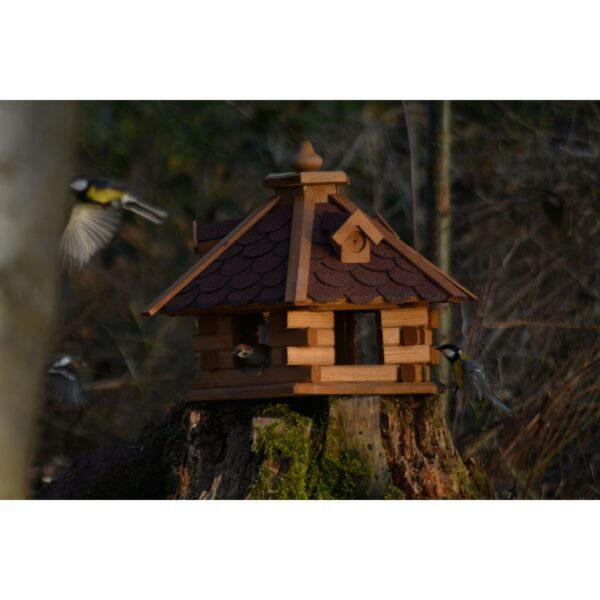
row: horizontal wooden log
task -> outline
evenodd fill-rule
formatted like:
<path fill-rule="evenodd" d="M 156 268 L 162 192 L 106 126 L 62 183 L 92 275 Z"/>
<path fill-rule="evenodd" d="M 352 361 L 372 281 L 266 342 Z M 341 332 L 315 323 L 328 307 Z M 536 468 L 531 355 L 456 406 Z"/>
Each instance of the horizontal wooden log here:
<path fill-rule="evenodd" d="M 193 345 L 194 350 L 198 352 L 213 351 L 231 351 L 234 345 L 232 335 L 221 334 L 213 335 L 202 335 L 198 334 L 194 336 Z"/>
<path fill-rule="evenodd" d="M 433 339 L 432 330 L 419 327 L 414 327 L 405 327 L 401 328 L 401 343 L 404 345 L 427 345 L 431 346 Z"/>
<path fill-rule="evenodd" d="M 437 386 L 432 383 L 425 383 L 377 382 L 352 382 L 348 383 L 340 382 L 328 382 L 324 383 L 299 383 L 294 385 L 294 395 L 395 395 L 434 394 L 438 393 Z"/>
<path fill-rule="evenodd" d="M 288 347 L 286 348 L 273 348 L 271 351 L 271 358 L 273 366 L 316 365 L 335 365 L 335 349 L 332 347 Z"/>
<path fill-rule="evenodd" d="M 411 346 L 424 344 L 424 334 L 422 328 L 411 326 L 406 327 L 402 327 L 401 332 L 401 343 L 406 346 Z"/>
<path fill-rule="evenodd" d="M 402 382 L 411 383 L 428 382 L 430 379 L 430 367 L 427 365 L 402 365 L 400 368 L 400 379 Z"/>
<path fill-rule="evenodd" d="M 321 366 L 313 368 L 313 382 L 356 382 L 367 381 L 394 382 L 398 380 L 398 367 L 391 365 L 338 365 L 334 366 Z"/>
<path fill-rule="evenodd" d="M 230 351 L 206 351 L 198 354 L 198 364 L 201 369 L 211 371 L 233 369 L 235 368 L 234 358 Z"/>
<path fill-rule="evenodd" d="M 282 367 L 287 366 L 287 355 L 284 348 L 271 348 L 270 359 L 271 357 L 271 367 Z"/>
<path fill-rule="evenodd" d="M 218 360 L 216 352 L 203 352 L 197 354 L 197 365 L 201 370 L 206 371 L 214 371 L 218 370 Z"/>
<path fill-rule="evenodd" d="M 397 309 L 385 310 L 381 310 L 381 324 L 382 328 L 391 327 L 418 326 L 427 326 L 429 322 L 428 308 L 424 307 L 416 307 L 412 308 Z"/>
<path fill-rule="evenodd" d="M 415 383 L 423 381 L 423 372 L 422 365 L 414 365 L 402 365 L 400 368 L 400 378 L 402 382 L 411 383 Z"/>
<path fill-rule="evenodd" d="M 277 383 L 281 383 L 311 381 L 311 367 L 294 366 L 292 367 L 271 367 L 264 369 L 259 375 L 259 369 L 254 368 L 244 369 L 235 369 L 201 373 L 197 374 L 193 387 L 199 389 L 215 387 L 226 387 L 249 386 Z"/>
<path fill-rule="evenodd" d="M 289 329 L 271 330 L 269 333 L 269 342 L 272 347 L 303 346 L 334 347 L 335 343 L 334 329 L 325 328 L 308 328 L 306 329 Z"/>
<path fill-rule="evenodd" d="M 413 395 L 434 394 L 438 392 L 436 384 L 430 383 L 373 382 L 330 382 L 326 383 L 293 383 L 271 384 L 241 387 L 228 387 L 208 389 L 193 389 L 186 393 L 185 399 L 190 402 L 207 401 L 222 401 L 252 399 L 275 398 L 298 396 L 321 395 Z"/>
<path fill-rule="evenodd" d="M 334 315 L 333 311 L 309 311 L 293 310 L 291 311 L 272 313 L 269 318 L 269 327 L 274 330 L 279 329 L 310 328 L 326 328 L 330 329 L 334 327 Z"/>
<path fill-rule="evenodd" d="M 436 309 L 432 309 L 429 313 L 429 326 L 432 330 L 433 329 L 439 328 L 440 324 L 440 311 Z"/>
<path fill-rule="evenodd" d="M 392 346 L 384 347 L 384 364 L 388 365 L 403 364 L 413 364 L 426 363 L 430 362 L 431 348 L 426 345 L 413 345 L 411 346 Z"/>
<path fill-rule="evenodd" d="M 392 328 L 382 328 L 382 340 L 384 346 L 395 346 L 400 345 L 400 327 L 394 327 Z"/>
<path fill-rule="evenodd" d="M 217 316 L 213 315 L 212 316 L 200 317 L 197 320 L 196 332 L 201 335 L 231 335 L 233 330 L 232 323 L 232 317 L 228 315 L 221 315 Z"/>

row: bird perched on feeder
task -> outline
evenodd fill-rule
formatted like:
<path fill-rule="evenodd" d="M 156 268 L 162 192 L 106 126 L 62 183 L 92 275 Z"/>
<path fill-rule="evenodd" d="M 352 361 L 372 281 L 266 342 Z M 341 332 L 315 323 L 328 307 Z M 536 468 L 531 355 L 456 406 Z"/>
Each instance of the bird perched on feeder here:
<path fill-rule="evenodd" d="M 70 187 L 77 199 L 77 203 L 72 210 L 61 241 L 61 252 L 64 266 L 73 267 L 81 267 L 88 262 L 92 255 L 110 242 L 119 227 L 122 209 L 128 210 L 157 224 L 162 224 L 169 217 L 167 212 L 143 202 L 127 191 L 126 186 L 106 179 L 88 179 L 80 178 L 71 182 Z"/>
<path fill-rule="evenodd" d="M 84 364 L 80 358 L 68 355 L 64 355 L 55 361 L 50 367 L 47 372 L 48 385 L 47 388 L 47 393 L 49 397 L 62 403 L 72 406 L 80 407 L 86 404 L 88 399 L 83 387 L 79 374 L 79 370 Z"/>
<path fill-rule="evenodd" d="M 457 389 L 470 388 L 474 390 L 480 399 L 485 398 L 489 400 L 500 409 L 510 416 L 514 415 L 512 410 L 496 396 L 481 364 L 468 356 L 458 347 L 452 344 L 445 344 L 438 347 L 437 348 L 451 364 L 454 374 Z"/>
<path fill-rule="evenodd" d="M 259 344 L 255 346 L 241 343 L 236 346 L 232 351 L 232 355 L 241 360 L 245 368 L 259 368 L 257 375 L 261 374 L 263 369 L 271 365 L 270 350 L 270 346 L 263 344 Z"/>

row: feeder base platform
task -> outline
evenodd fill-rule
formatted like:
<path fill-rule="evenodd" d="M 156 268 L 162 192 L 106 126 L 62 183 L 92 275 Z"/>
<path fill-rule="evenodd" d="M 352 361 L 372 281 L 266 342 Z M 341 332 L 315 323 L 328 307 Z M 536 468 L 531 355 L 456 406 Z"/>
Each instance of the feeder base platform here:
<path fill-rule="evenodd" d="M 205 389 L 191 389 L 186 396 L 186 400 L 191 402 L 206 401 L 273 398 L 315 395 L 425 395 L 438 393 L 438 388 L 436 384 L 427 382 L 417 383 L 359 382 L 350 383 L 327 382 L 325 383 L 289 383 L 254 385 Z"/>

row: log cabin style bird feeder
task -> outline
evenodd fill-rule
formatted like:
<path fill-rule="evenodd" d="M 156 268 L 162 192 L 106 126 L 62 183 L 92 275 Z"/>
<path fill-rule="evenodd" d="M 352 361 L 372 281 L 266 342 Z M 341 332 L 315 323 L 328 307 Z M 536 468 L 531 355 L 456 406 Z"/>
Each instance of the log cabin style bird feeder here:
<path fill-rule="evenodd" d="M 295 172 L 268 175 L 262 182 L 274 195 L 246 218 L 209 224 L 194 224 L 194 244 L 200 260 L 145 309 L 145 314 L 192 315 L 198 319 L 193 348 L 197 355 L 197 375 L 187 400 L 198 401 L 341 394 L 436 394 L 437 386 L 430 381 L 430 365 L 439 363 L 439 353 L 432 346 L 432 330 L 438 326 L 437 303 L 457 303 L 477 297 L 402 241 L 381 216 L 370 217 L 339 190 L 350 183 L 347 174 L 340 171 L 319 171 L 322 161 L 309 142 L 303 142 L 294 162 Z M 270 365 L 263 368 L 247 368 L 231 351 L 240 343 L 270 351 Z"/>

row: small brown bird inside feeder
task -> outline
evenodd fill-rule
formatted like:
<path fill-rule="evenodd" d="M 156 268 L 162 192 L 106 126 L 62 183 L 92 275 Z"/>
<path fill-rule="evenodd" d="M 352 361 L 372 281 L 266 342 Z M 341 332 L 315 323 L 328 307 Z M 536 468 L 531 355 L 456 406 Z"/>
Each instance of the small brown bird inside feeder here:
<path fill-rule="evenodd" d="M 271 363 L 270 354 L 270 347 L 265 344 L 259 344 L 255 346 L 241 343 L 236 346 L 232 351 L 232 355 L 238 358 L 243 364 L 244 368 L 258 368 L 259 370 L 257 376 L 261 374 L 263 369 L 269 367 Z"/>

